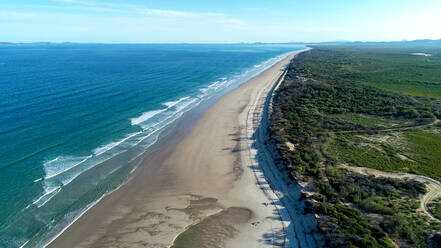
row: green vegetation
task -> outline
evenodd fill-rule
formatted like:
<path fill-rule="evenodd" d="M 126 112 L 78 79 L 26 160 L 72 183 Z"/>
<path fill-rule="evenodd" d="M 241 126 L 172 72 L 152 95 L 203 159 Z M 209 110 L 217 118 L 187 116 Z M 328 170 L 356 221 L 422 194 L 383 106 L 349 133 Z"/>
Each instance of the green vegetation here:
<path fill-rule="evenodd" d="M 441 219 L 441 198 L 438 198 L 429 204 L 429 209 L 432 214 L 436 217 L 440 219 Z"/>
<path fill-rule="evenodd" d="M 349 239 L 349 242 L 343 241 L 338 241 L 338 244 L 333 244 L 333 246 L 338 247 L 354 246 L 359 247 L 392 247 L 391 241 L 384 232 L 380 229 L 371 225 L 366 218 L 363 218 L 361 212 L 353 208 L 345 206 L 340 203 L 335 204 L 323 203 L 318 212 L 331 217 L 333 222 L 336 222 L 341 229 L 342 233 Z"/>
<path fill-rule="evenodd" d="M 441 180 L 441 135 L 437 133 L 430 133 L 420 130 L 414 130 L 406 133 L 406 137 L 409 141 L 408 151 L 411 155 L 412 159 L 417 161 L 424 165 L 424 170 L 417 173 L 426 175 L 430 177 L 434 177 L 435 176 L 437 180 Z"/>
<path fill-rule="evenodd" d="M 332 82 L 336 79 L 353 82 L 359 82 L 389 90 L 416 96 L 441 98 L 441 58 L 440 49 L 415 48 L 413 49 L 397 49 L 368 47 L 344 46 L 331 49 L 324 47 L 318 47 L 311 53 L 305 59 L 302 63 L 307 67 L 314 78 L 326 82 Z M 418 52 L 424 52 L 433 55 L 429 57 L 411 55 Z"/>
<path fill-rule="evenodd" d="M 402 237 L 406 237 L 407 241 L 415 247 L 424 247 L 425 237 L 429 234 L 425 231 L 431 227 L 427 223 L 427 217 L 417 213 L 419 202 L 415 198 L 426 192 L 424 184 L 410 180 L 403 181 L 395 179 L 381 178 L 376 178 L 372 176 L 365 176 L 334 167 L 328 166 L 325 172 L 328 182 L 318 179 L 316 181 L 316 186 L 321 194 L 315 196 L 319 204 L 315 212 L 331 217 L 332 222 L 336 222 L 348 241 L 335 244 L 331 243 L 331 246 L 340 247 L 354 245 L 358 247 L 391 247 L 391 238 L 398 240 Z M 364 216 L 368 214 L 381 214 L 374 223 Z"/>
<path fill-rule="evenodd" d="M 441 118 L 441 104 L 435 104 L 431 102 L 359 84 L 342 83 L 332 84 L 303 78 L 302 56 L 293 65 L 276 100 L 271 131 L 272 138 L 276 140 L 279 145 L 278 147 L 284 157 L 287 158 L 288 166 L 301 174 L 305 171 L 312 175 L 317 175 L 318 163 L 321 158 L 313 144 L 318 140 L 325 141 L 331 132 L 342 134 L 347 133 L 368 132 L 373 133 L 386 130 L 424 126 L 433 123 L 437 118 Z M 355 160 L 363 161 L 367 155 L 376 160 L 380 159 L 372 148 L 370 154 L 353 154 L 363 148 L 344 146 L 344 139 L 337 139 L 336 143 L 343 149 L 341 153 L 348 158 L 347 154 L 359 156 Z M 401 160 L 396 155 L 382 160 L 392 160 L 387 165 L 388 170 L 395 170 L 402 167 Z M 292 152 L 284 145 L 287 141 L 297 145 L 297 150 Z M 383 165 L 371 166 L 376 169 Z M 277 128 L 283 125 L 283 129 Z"/>
<path fill-rule="evenodd" d="M 418 49 L 410 50 L 364 47 L 329 47 L 316 47 L 317 48 L 298 56 L 291 65 L 286 77 L 275 98 L 270 129 L 270 136 L 277 148 L 285 165 L 296 180 L 311 181 L 315 192 L 312 208 L 320 216 L 319 225 L 324 232 L 330 247 L 392 247 L 393 243 L 406 247 L 427 247 L 427 237 L 440 230 L 440 222 L 431 220 L 420 209 L 420 196 L 425 193 L 425 185 L 416 181 L 384 178 L 363 175 L 340 168 L 342 164 L 360 167 L 367 167 L 390 172 L 405 172 L 423 175 L 441 180 L 441 127 L 438 121 L 441 117 L 441 100 L 426 97 L 441 98 L 441 50 L 429 52 L 435 56 L 427 57 L 410 55 Z"/>
<path fill-rule="evenodd" d="M 386 144 L 370 143 L 366 140 L 362 143 L 356 143 L 353 141 L 357 138 L 352 135 L 334 135 L 333 138 L 328 139 L 328 143 L 324 145 L 326 154 L 336 160 L 356 166 L 363 167 L 367 167 L 390 172 L 398 171 L 409 172 L 414 172 L 418 168 L 418 164 L 410 160 L 404 160 L 398 156 L 396 152 L 393 148 Z M 364 146 L 359 145 L 364 143 Z"/>
<path fill-rule="evenodd" d="M 327 140 L 322 146 L 324 152 L 328 157 L 341 162 L 361 167 L 367 167 L 390 172 L 405 172 L 427 176 L 441 181 L 441 135 L 437 133 L 431 133 L 418 129 L 401 131 L 402 138 L 395 138 L 397 142 L 391 142 L 385 141 L 381 142 L 362 138 L 353 134 L 331 134 Z M 396 132 L 391 134 L 397 136 L 401 134 Z"/>
<path fill-rule="evenodd" d="M 406 124 L 405 120 L 401 119 L 393 119 L 385 117 L 381 117 L 373 115 L 367 115 L 352 113 L 346 113 L 342 114 L 335 114 L 331 116 L 343 123 L 345 122 L 348 123 L 355 123 L 370 129 L 380 128 L 393 127 L 393 125 L 405 126 Z"/>

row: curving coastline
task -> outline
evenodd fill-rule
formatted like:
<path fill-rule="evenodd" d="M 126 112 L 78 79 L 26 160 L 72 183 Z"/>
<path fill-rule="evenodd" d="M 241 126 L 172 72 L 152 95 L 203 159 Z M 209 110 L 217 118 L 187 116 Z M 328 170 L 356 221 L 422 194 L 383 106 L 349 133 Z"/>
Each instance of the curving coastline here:
<path fill-rule="evenodd" d="M 255 165 L 256 157 L 250 155 L 258 155 L 255 148 L 264 141 L 259 137 L 256 144 L 249 139 L 251 134 L 254 138 L 264 134 L 253 134 L 248 127 L 259 119 L 250 118 L 263 103 L 268 107 L 267 96 L 281 77 L 286 66 L 297 52 L 295 52 L 260 74 L 218 100 L 204 112 L 194 125 L 188 124 L 179 127 L 171 140 L 158 145 L 131 180 L 117 191 L 106 197 L 58 237 L 49 247 L 169 247 L 174 240 L 174 247 L 183 247 L 189 240 L 196 241 L 198 247 L 271 247 L 275 246 L 292 247 L 315 247 L 317 243 L 314 236 L 307 234 L 313 231 L 314 224 L 302 214 L 302 208 L 296 205 L 300 196 L 299 191 L 294 191 L 293 195 L 286 194 L 283 184 L 278 185 L 275 181 L 280 179 L 280 175 L 274 176 L 275 171 L 268 165 L 260 167 Z M 193 230 L 199 225 L 205 225 L 204 231 Z M 182 238 L 190 230 L 190 238 Z"/>

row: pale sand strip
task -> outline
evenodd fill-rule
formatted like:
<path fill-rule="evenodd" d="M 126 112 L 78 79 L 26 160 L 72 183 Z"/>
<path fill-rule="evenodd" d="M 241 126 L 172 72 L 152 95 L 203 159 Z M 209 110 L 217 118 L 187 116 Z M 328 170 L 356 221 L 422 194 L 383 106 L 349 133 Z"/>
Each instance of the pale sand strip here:
<path fill-rule="evenodd" d="M 117 191 L 106 197 L 71 226 L 49 246 L 54 247 L 166 247 L 190 225 L 210 225 L 195 230 L 202 230 L 191 237 L 194 242 L 201 242 L 198 247 L 270 247 L 274 246 L 297 247 L 315 247 L 315 236 L 309 234 L 314 228 L 310 220 L 303 220 L 302 208 L 297 206 L 300 188 L 295 189 L 292 195 L 287 195 L 283 184 L 277 184 L 283 174 L 271 169 L 270 163 L 261 168 L 255 163 L 257 151 L 249 148 L 253 143 L 249 136 L 254 134 L 247 128 L 254 119 L 249 119 L 249 113 L 256 113 L 256 106 L 263 106 L 267 95 L 274 84 L 281 76 L 285 67 L 293 57 L 294 53 L 218 100 L 210 107 L 190 130 L 187 136 L 177 144 L 169 144 L 152 154 L 144 166 L 139 169 L 131 180 Z M 270 181 L 275 183 L 275 188 L 269 189 L 262 168 Z M 290 208 L 283 207 L 285 203 L 293 204 Z M 219 214 L 206 220 L 215 213 Z"/>
<path fill-rule="evenodd" d="M 243 164 L 248 165 L 253 172 L 260 187 L 270 201 L 274 213 L 275 211 L 283 224 L 283 229 L 278 232 L 279 239 L 267 240 L 266 244 L 279 247 L 322 247 L 324 239 L 318 234 L 316 228 L 316 221 L 314 216 L 304 212 L 304 204 L 299 200 L 301 192 L 301 187 L 296 184 L 292 184 L 292 180 L 287 177 L 289 173 L 283 170 L 283 166 L 278 169 L 272 158 L 277 154 L 272 148 L 269 141 L 267 132 L 268 128 L 272 102 L 275 92 L 283 81 L 286 71 L 285 71 L 276 84 L 270 84 L 262 89 L 249 107 L 247 113 L 245 137 L 242 147 Z M 242 231 L 230 244 L 241 240 L 243 248 L 249 243 L 247 232 L 254 233 L 254 230 Z M 263 213 L 263 209 L 257 210 L 256 208 L 256 212 Z"/>

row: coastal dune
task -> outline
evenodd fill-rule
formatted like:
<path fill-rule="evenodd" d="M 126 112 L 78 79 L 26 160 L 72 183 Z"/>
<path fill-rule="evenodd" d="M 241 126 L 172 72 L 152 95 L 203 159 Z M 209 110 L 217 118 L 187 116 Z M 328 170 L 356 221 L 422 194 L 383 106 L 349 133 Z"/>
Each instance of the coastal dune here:
<path fill-rule="evenodd" d="M 172 139 L 157 146 L 145 159 L 130 181 L 95 205 L 51 243 L 48 247 L 244 247 L 317 247 L 317 237 L 310 234 L 314 231 L 315 218 L 308 216 L 303 219 L 301 206 L 285 206 L 287 203 L 295 205 L 300 197 L 300 187 L 296 188 L 293 196 L 286 195 L 281 185 L 269 185 L 280 179 L 275 170 L 270 170 L 268 161 L 266 168 L 260 167 L 260 155 L 256 152 L 259 141 L 256 131 L 263 116 L 257 116 L 259 111 L 263 113 L 267 98 L 284 73 L 284 69 L 298 52 L 294 52 L 273 66 L 219 99 L 208 108 L 194 125 L 185 125 L 177 127 L 180 131 Z"/>

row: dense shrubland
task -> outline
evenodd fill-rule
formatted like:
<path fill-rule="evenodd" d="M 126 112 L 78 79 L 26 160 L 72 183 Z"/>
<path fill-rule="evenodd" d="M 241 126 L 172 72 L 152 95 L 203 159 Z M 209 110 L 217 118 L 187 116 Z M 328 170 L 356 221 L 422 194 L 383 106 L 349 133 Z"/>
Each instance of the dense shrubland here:
<path fill-rule="evenodd" d="M 441 85 L 434 81 L 441 72 L 441 62 L 437 62 L 430 68 L 415 69 L 426 63 L 407 51 L 318 47 L 297 57 L 290 66 L 285 80 L 276 95 L 273 108 L 270 136 L 281 156 L 280 160 L 285 164 L 293 179 L 312 183 L 315 193 L 310 207 L 320 216 L 319 223 L 325 233 L 330 247 L 392 247 L 393 242 L 403 247 L 427 247 L 428 237 L 440 228 L 439 223 L 431 221 L 419 211 L 419 197 L 426 192 L 425 185 L 416 181 L 369 177 L 339 168 L 341 164 L 373 168 L 392 172 L 399 171 L 420 174 L 441 180 L 441 136 L 437 130 L 441 130 L 436 124 L 441 117 L 441 104 L 438 99 L 421 97 L 431 92 L 430 97 L 441 97 Z M 422 81 L 425 88 L 430 83 L 432 90 L 419 91 L 419 86 L 412 91 L 408 88 L 410 78 L 415 85 Z M 383 136 L 392 136 L 394 142 L 386 141 Z M 393 81 L 393 86 L 383 84 Z"/>

